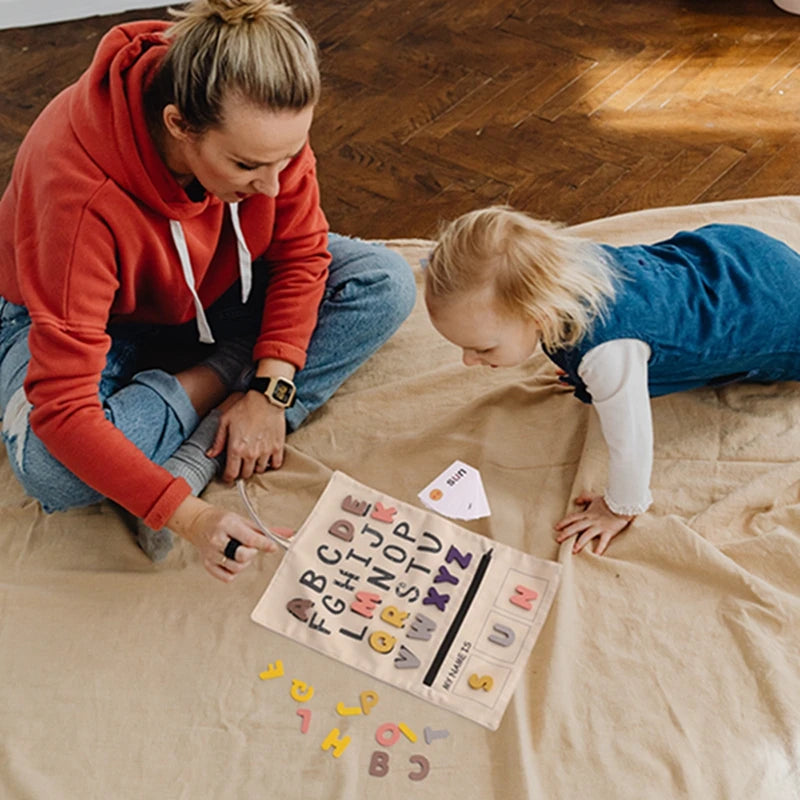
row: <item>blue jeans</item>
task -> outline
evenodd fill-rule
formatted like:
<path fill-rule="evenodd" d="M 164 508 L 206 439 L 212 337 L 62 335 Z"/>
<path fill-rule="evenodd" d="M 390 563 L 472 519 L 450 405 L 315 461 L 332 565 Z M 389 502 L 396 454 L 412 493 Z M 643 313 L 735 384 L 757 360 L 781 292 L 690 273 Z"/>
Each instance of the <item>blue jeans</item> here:
<path fill-rule="evenodd" d="M 315 330 L 309 345 L 306 365 L 296 374 L 297 401 L 286 413 L 288 431 L 294 430 L 394 333 L 413 308 L 415 293 L 413 274 L 404 259 L 381 245 L 330 234 L 329 244 L 332 260 Z M 204 345 L 198 345 L 195 321 L 180 326 L 122 325 L 108 327 L 112 342 L 99 385 L 99 398 L 107 418 L 155 463 L 162 464 L 194 430 L 200 420 L 177 378 L 161 368 L 140 368 L 150 353 L 160 351 L 163 342 L 201 358 Z M 22 388 L 30 359 L 28 336 L 31 323 L 27 310 L 0 298 L 0 406 L 3 416 L 2 436 L 13 471 L 29 496 L 36 498 L 47 512 L 88 505 L 103 497 L 54 459 L 28 423 L 31 406 Z M 256 337 L 261 321 L 267 272 L 255 265 L 253 290 L 248 304 L 241 304 L 238 282 L 208 310 L 208 319 L 217 342 L 236 337 Z"/>

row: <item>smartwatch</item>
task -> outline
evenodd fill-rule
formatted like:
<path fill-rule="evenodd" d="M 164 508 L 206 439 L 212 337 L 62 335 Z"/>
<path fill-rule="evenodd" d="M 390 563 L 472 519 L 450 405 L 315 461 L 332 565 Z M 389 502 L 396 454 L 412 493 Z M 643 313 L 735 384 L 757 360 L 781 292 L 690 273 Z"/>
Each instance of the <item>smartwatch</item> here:
<path fill-rule="evenodd" d="M 249 383 L 248 390 L 254 390 L 263 394 L 270 403 L 284 409 L 290 408 L 294 404 L 296 397 L 296 387 L 292 380 L 282 377 L 260 377 L 254 376 Z"/>

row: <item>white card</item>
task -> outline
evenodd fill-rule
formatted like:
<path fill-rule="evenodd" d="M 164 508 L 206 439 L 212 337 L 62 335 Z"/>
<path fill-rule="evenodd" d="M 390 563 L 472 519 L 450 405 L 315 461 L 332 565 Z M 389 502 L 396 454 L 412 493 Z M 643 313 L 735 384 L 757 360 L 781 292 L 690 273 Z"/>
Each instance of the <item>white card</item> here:
<path fill-rule="evenodd" d="M 491 512 L 480 474 L 478 470 L 457 459 L 419 493 L 418 497 L 425 506 L 444 516 L 454 519 L 470 520 L 489 516 Z"/>

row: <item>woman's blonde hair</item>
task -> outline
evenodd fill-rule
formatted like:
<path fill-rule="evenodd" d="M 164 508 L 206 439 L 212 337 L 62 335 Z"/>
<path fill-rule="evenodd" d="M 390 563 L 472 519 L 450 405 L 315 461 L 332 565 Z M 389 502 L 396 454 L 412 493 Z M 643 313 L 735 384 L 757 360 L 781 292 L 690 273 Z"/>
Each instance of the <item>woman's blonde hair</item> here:
<path fill-rule="evenodd" d="M 429 308 L 458 295 L 491 286 L 500 312 L 512 317 L 532 319 L 540 329 L 542 343 L 549 351 L 575 345 L 588 330 L 595 317 L 601 315 L 614 294 L 615 269 L 605 253 L 597 244 L 569 233 L 556 223 L 538 220 L 507 206 L 493 206 L 464 214 L 443 228 L 425 269 L 425 289 Z"/>
<path fill-rule="evenodd" d="M 273 0 L 193 0 L 180 10 L 170 9 L 170 14 L 178 20 L 167 30 L 170 45 L 148 94 L 148 111 L 159 115 L 162 108 L 171 102 L 176 105 L 190 130 L 200 133 L 222 122 L 222 102 L 232 92 L 245 100 L 274 111 L 291 110 L 299 111 L 317 102 L 320 92 L 320 79 L 317 48 L 306 28 L 295 16 L 290 6 Z"/>

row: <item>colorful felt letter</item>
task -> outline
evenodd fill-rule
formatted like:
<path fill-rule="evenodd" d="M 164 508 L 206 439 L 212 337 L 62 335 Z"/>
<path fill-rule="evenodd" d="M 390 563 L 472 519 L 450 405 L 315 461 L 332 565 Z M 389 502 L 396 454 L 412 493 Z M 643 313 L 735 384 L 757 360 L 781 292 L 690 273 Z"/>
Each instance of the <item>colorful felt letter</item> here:
<path fill-rule="evenodd" d="M 308 686 L 302 681 L 295 679 L 292 683 L 290 694 L 293 699 L 298 702 L 305 702 L 313 698 L 314 690 L 313 686 Z"/>
<path fill-rule="evenodd" d="M 287 610 L 301 622 L 307 622 L 309 618 L 309 610 L 313 607 L 314 602 L 307 598 L 300 597 L 290 600 L 287 604 Z"/>
<path fill-rule="evenodd" d="M 377 777 L 385 777 L 389 770 L 389 755 L 382 751 L 374 751 L 371 757 L 369 769 L 369 775 Z"/>
<path fill-rule="evenodd" d="M 345 706 L 343 702 L 337 702 L 336 710 L 339 715 L 344 716 L 349 716 L 360 715 L 364 712 L 360 706 L 350 707 Z"/>
<path fill-rule="evenodd" d="M 381 522 L 391 523 L 398 510 L 392 507 L 384 507 L 381 502 L 375 502 L 375 508 L 370 516 L 371 518 Z"/>
<path fill-rule="evenodd" d="M 495 623 L 493 627 L 493 633 L 488 636 L 489 642 L 505 647 L 510 646 L 515 640 L 515 632 L 510 628 L 500 623 Z"/>
<path fill-rule="evenodd" d="M 384 654 L 391 652 L 397 640 L 387 632 L 377 631 L 370 635 L 369 639 L 369 643 L 372 648 L 379 653 Z"/>
<path fill-rule="evenodd" d="M 409 778 L 414 781 L 420 781 L 426 778 L 429 772 L 430 766 L 428 759 L 421 755 L 414 755 L 409 758 L 410 763 L 418 765 L 420 769 L 418 771 L 409 773 Z"/>
<path fill-rule="evenodd" d="M 516 594 L 510 598 L 510 602 L 526 610 L 531 610 L 532 606 L 532 601 L 538 599 L 538 593 L 534 590 L 518 584 L 515 588 Z"/>
<path fill-rule="evenodd" d="M 395 744 L 400 737 L 400 731 L 398 726 L 393 723 L 384 723 L 376 730 L 376 740 L 378 744 L 384 747 L 389 747 Z"/>
<path fill-rule="evenodd" d="M 424 737 L 427 744 L 431 744 L 435 740 L 441 738 L 445 738 L 449 736 L 449 730 L 445 729 L 435 730 L 428 726 L 426 726 L 424 730 Z"/>
<path fill-rule="evenodd" d="M 487 675 L 479 676 L 476 674 L 472 674 L 467 682 L 472 689 L 478 690 L 482 689 L 487 692 L 491 690 L 493 686 L 493 678 Z"/>
<path fill-rule="evenodd" d="M 361 615 L 367 618 L 372 618 L 376 606 L 382 602 L 380 595 L 374 593 L 363 591 L 356 592 L 356 600 L 352 603 L 350 607 L 352 611 Z"/>
<path fill-rule="evenodd" d="M 301 733 L 306 734 L 308 730 L 312 713 L 310 709 L 301 709 L 296 710 L 297 715 L 302 718 L 301 729 Z"/>
<path fill-rule="evenodd" d="M 347 542 L 351 542 L 353 538 L 355 530 L 354 525 L 347 520 L 337 520 L 328 528 L 328 533 Z"/>
<path fill-rule="evenodd" d="M 398 654 L 394 660 L 394 666 L 399 669 L 412 669 L 420 667 L 420 660 L 415 654 L 404 645 L 401 645 Z"/>
<path fill-rule="evenodd" d="M 261 680 L 267 680 L 283 676 L 284 672 L 283 662 L 280 660 L 276 660 L 275 664 L 269 664 L 267 670 L 261 672 L 259 676 Z"/>
<path fill-rule="evenodd" d="M 361 693 L 360 698 L 361 706 L 365 715 L 368 715 L 372 709 L 377 705 L 379 698 L 378 694 L 376 692 L 367 690 Z"/>
<path fill-rule="evenodd" d="M 333 756 L 338 759 L 349 745 L 351 741 L 351 736 L 346 736 L 342 737 L 338 728 L 333 728 L 325 739 L 322 744 L 322 748 L 325 752 L 333 747 Z"/>

